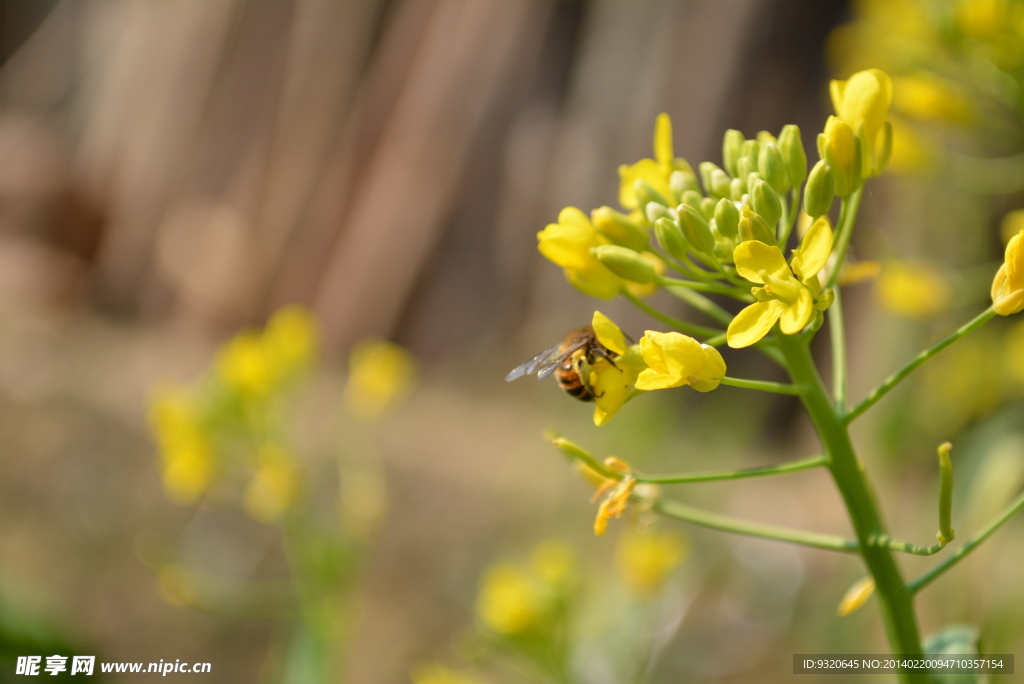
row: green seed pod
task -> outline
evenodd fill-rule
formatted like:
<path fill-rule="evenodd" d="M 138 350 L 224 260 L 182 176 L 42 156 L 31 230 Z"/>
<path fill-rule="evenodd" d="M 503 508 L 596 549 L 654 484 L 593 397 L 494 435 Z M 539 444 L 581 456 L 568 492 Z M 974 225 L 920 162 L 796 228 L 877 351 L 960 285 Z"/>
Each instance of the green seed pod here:
<path fill-rule="evenodd" d="M 699 206 L 704 197 L 702 193 L 695 191 L 688 191 L 684 193 L 680 204 L 688 204 L 692 206 Z"/>
<path fill-rule="evenodd" d="M 739 229 L 740 214 L 734 202 L 723 198 L 717 203 L 715 211 L 715 219 L 718 230 L 724 236 L 728 238 L 737 238 Z"/>
<path fill-rule="evenodd" d="M 774 233 L 762 217 L 749 208 L 744 206 L 741 212 L 741 217 L 739 223 L 739 233 L 743 241 L 756 240 L 769 245 L 776 245 L 777 243 Z"/>
<path fill-rule="evenodd" d="M 769 226 L 775 226 L 781 218 L 782 214 L 782 206 L 778 195 L 769 183 L 763 180 L 757 180 L 754 184 L 751 193 L 751 198 L 754 210 L 762 217 Z M 771 149 L 767 147 L 765 149 Z"/>
<path fill-rule="evenodd" d="M 799 127 L 791 124 L 783 127 L 778 140 L 778 144 L 786 165 L 787 176 L 792 186 L 799 186 L 807 176 L 807 157 L 802 141 Z"/>
<path fill-rule="evenodd" d="M 723 163 L 726 170 L 729 174 L 735 177 L 737 174 L 737 163 L 741 155 L 741 150 L 745 139 L 742 133 L 735 129 L 727 130 L 723 139 Z"/>
<path fill-rule="evenodd" d="M 679 224 L 688 242 L 696 251 L 707 254 L 711 253 L 715 245 L 715 240 L 708 223 L 699 210 L 689 205 L 684 204 L 679 206 Z"/>
<path fill-rule="evenodd" d="M 652 282 L 656 275 L 653 264 L 635 251 L 627 248 L 615 245 L 602 245 L 591 249 L 591 253 L 612 272 L 621 277 L 630 281 L 643 284 Z"/>
<path fill-rule="evenodd" d="M 704 198 L 701 202 L 699 208 L 702 215 L 709 221 L 713 218 L 717 204 L 716 200 L 709 198 Z"/>
<path fill-rule="evenodd" d="M 591 220 L 598 233 L 609 239 L 612 243 L 640 252 L 647 248 L 649 240 L 647 231 L 623 214 L 606 205 L 591 211 Z"/>
<path fill-rule="evenodd" d="M 638 201 L 638 206 L 646 207 L 649 202 L 656 202 L 666 207 L 670 206 L 668 200 L 648 182 L 644 178 L 639 178 L 634 181 L 633 187 Z"/>
<path fill-rule="evenodd" d="M 654 224 L 654 231 L 658 242 L 662 249 L 669 255 L 678 260 L 684 260 L 688 251 L 688 245 L 679 224 L 666 216 L 657 220 Z"/>
<path fill-rule="evenodd" d="M 790 184 L 786 171 L 786 165 L 781 152 L 774 143 L 761 144 L 758 162 L 758 170 L 762 177 L 781 195 L 789 189 Z"/>
<path fill-rule="evenodd" d="M 834 178 L 831 168 L 824 160 L 820 160 L 813 167 L 808 178 L 804 193 L 804 208 L 807 214 L 813 219 L 827 214 L 831 207 L 835 194 L 835 187 Z"/>

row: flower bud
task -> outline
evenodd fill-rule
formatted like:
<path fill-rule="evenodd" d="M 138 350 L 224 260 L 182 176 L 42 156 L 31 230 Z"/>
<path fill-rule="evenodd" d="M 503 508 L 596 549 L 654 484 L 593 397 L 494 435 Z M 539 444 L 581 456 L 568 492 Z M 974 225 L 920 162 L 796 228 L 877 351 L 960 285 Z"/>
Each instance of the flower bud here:
<path fill-rule="evenodd" d="M 880 138 L 888 115 L 893 95 L 893 84 L 891 78 L 884 72 L 878 69 L 869 69 L 856 73 L 845 81 L 832 80 L 830 84 L 830 94 L 837 116 L 845 121 L 862 142 L 864 147 L 862 172 L 864 176 L 876 175 L 884 166 L 880 161 L 884 140 Z"/>
<path fill-rule="evenodd" d="M 716 224 L 719 231 L 722 235 L 728 238 L 736 238 L 739 233 L 740 214 L 734 202 L 723 198 L 716 204 L 715 216 Z"/>
<path fill-rule="evenodd" d="M 591 253 L 604 265 L 615 274 L 627 280 L 638 283 L 651 283 L 656 276 L 653 264 L 635 251 L 627 248 L 615 245 L 602 245 L 591 249 Z"/>
<path fill-rule="evenodd" d="M 738 172 L 737 163 L 741 155 L 741 151 L 744 141 L 744 135 L 738 130 L 734 129 L 730 129 L 726 131 L 723 141 L 723 163 L 727 172 L 731 175 L 735 177 Z"/>
<path fill-rule="evenodd" d="M 700 203 L 699 209 L 704 218 L 709 221 L 713 218 L 717 204 L 716 200 L 709 198 L 703 198 Z"/>
<path fill-rule="evenodd" d="M 672 216 L 672 210 L 665 206 L 655 201 L 651 201 L 646 204 L 644 214 L 649 224 L 653 224 L 657 219 L 663 216 Z"/>
<path fill-rule="evenodd" d="M 645 207 L 651 202 L 656 202 L 664 206 L 669 206 L 668 200 L 646 180 L 642 178 L 637 178 L 634 182 L 633 187 L 637 200 L 638 206 Z"/>
<path fill-rule="evenodd" d="M 700 170 L 706 193 L 710 196 L 721 197 L 730 195 L 730 177 L 716 165 L 711 162 L 702 162 L 700 165 Z"/>
<path fill-rule="evenodd" d="M 748 190 L 747 180 L 750 174 L 758 171 L 757 165 L 754 159 L 747 157 L 741 157 L 738 163 L 739 178 L 743 184 L 744 192 Z"/>
<path fill-rule="evenodd" d="M 795 188 L 807 177 L 807 156 L 802 141 L 799 127 L 791 124 L 783 128 L 778 139 L 779 148 L 785 161 L 788 179 Z"/>
<path fill-rule="evenodd" d="M 1024 229 L 1009 241 L 1005 251 L 1005 260 L 998 270 L 992 284 L 991 293 L 994 311 L 1000 315 L 1010 315 L 1024 310 Z"/>
<path fill-rule="evenodd" d="M 847 197 L 858 189 L 862 183 L 861 168 L 861 146 L 848 123 L 831 115 L 826 124 L 825 131 L 818 136 L 819 155 L 831 166 L 835 183 L 835 193 L 841 197 Z"/>
<path fill-rule="evenodd" d="M 775 136 L 768 131 L 764 130 L 760 130 L 756 135 L 756 139 L 760 146 L 764 146 L 768 144 L 777 144 L 777 140 Z"/>
<path fill-rule="evenodd" d="M 682 231 L 677 222 L 667 217 L 664 217 L 657 220 L 654 224 L 654 230 L 657 241 L 663 250 L 669 255 L 678 260 L 685 260 L 688 250 L 688 245 Z"/>
<path fill-rule="evenodd" d="M 707 254 L 711 253 L 715 244 L 714 237 L 707 221 L 699 211 L 690 205 L 684 204 L 679 206 L 679 223 L 684 235 L 691 246 L 699 252 Z"/>
<path fill-rule="evenodd" d="M 643 251 L 647 247 L 649 239 L 646 231 L 627 216 L 607 206 L 603 206 L 591 211 L 591 219 L 596 231 L 614 244 L 638 251 Z"/>
<path fill-rule="evenodd" d="M 760 143 L 755 139 L 744 140 L 741 150 L 741 158 L 748 158 L 756 163 L 759 156 Z"/>
<path fill-rule="evenodd" d="M 777 243 L 774 233 L 762 217 L 744 205 L 741 211 L 741 217 L 739 223 L 739 233 L 743 241 L 755 240 L 770 245 L 776 245 Z"/>
<path fill-rule="evenodd" d="M 769 183 L 763 180 L 757 180 L 754 184 L 751 193 L 751 197 L 754 210 L 764 219 L 768 226 L 775 226 L 782 217 L 782 206 L 777 193 Z M 761 151 L 773 149 L 773 146 L 765 146 Z"/>
<path fill-rule="evenodd" d="M 745 184 L 741 178 L 733 178 L 730 184 L 730 194 L 729 199 L 736 201 L 740 201 L 746 192 L 746 188 Z"/>
<path fill-rule="evenodd" d="M 683 194 L 689 190 L 700 192 L 700 186 L 695 175 L 691 172 L 679 170 L 675 170 L 670 176 L 669 182 L 670 190 L 674 196 L 673 199 L 677 200 L 677 203 L 682 201 Z"/>
<path fill-rule="evenodd" d="M 767 143 L 761 145 L 758 161 L 758 170 L 762 177 L 779 193 L 784 193 L 789 189 L 790 184 L 786 174 L 786 166 L 782 155 L 775 143 Z"/>
<path fill-rule="evenodd" d="M 688 204 L 695 207 L 699 206 L 705 196 L 701 193 L 696 191 L 688 191 L 684 193 L 680 204 Z"/>
<path fill-rule="evenodd" d="M 819 160 L 811 171 L 806 184 L 804 198 L 804 207 L 806 212 L 812 219 L 827 214 L 831 207 L 835 193 L 834 177 L 831 168 L 824 160 Z"/>

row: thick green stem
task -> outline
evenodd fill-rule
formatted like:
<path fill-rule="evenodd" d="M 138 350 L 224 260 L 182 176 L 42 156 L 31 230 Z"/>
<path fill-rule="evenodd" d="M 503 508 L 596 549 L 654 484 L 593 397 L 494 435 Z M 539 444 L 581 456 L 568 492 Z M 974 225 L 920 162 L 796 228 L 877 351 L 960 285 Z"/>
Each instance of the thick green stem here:
<path fill-rule="evenodd" d="M 881 613 L 892 650 L 901 655 L 920 655 L 922 651 L 920 635 L 914 611 L 912 594 L 902 577 L 891 550 L 872 542 L 887 535 L 871 487 L 861 463 L 855 453 L 846 427 L 825 390 L 810 353 L 808 335 L 787 336 L 779 334 L 777 338 L 779 347 L 787 361 L 793 381 L 803 389 L 801 399 L 817 430 L 829 459 L 829 469 L 844 501 L 860 544 L 860 554 L 875 581 Z M 901 675 L 903 682 L 929 682 L 927 673 L 909 672 Z"/>

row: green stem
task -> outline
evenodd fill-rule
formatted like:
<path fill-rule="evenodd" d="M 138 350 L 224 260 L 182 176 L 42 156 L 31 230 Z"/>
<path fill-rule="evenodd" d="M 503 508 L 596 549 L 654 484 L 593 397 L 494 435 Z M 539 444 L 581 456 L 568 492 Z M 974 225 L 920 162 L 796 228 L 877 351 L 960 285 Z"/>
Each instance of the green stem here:
<path fill-rule="evenodd" d="M 827 465 L 828 461 L 824 456 L 819 455 L 813 457 L 767 466 L 751 467 L 727 471 L 716 471 L 655 475 L 648 475 L 636 474 L 636 480 L 640 483 L 665 484 L 677 484 L 728 480 L 791 473 Z"/>
<path fill-rule="evenodd" d="M 722 378 L 721 384 L 741 388 L 750 389 L 789 395 L 796 395 L 800 394 L 800 388 L 794 385 L 768 381 L 761 381 L 736 378 L 726 376 Z"/>
<path fill-rule="evenodd" d="M 885 535 L 881 535 L 872 539 L 872 545 L 883 548 L 915 555 L 926 556 L 934 555 L 946 547 L 948 542 L 941 541 L 934 545 L 927 547 L 915 545 L 905 541 L 894 539 Z"/>
<path fill-rule="evenodd" d="M 916 593 L 931 583 L 962 560 L 1007 522 L 1017 513 L 1024 508 L 1024 493 L 1022 493 L 1001 515 L 958 549 L 947 559 L 909 583 L 908 587 L 912 593 Z"/>
<path fill-rule="evenodd" d="M 918 656 L 922 653 L 920 636 L 910 591 L 904 581 L 890 549 L 875 545 L 871 541 L 887 535 L 871 486 L 861 463 L 855 454 L 847 429 L 826 392 L 809 350 L 809 336 L 777 334 L 776 339 L 789 367 L 792 380 L 803 389 L 801 399 L 819 435 L 830 461 L 829 469 L 844 501 L 859 543 L 860 554 L 875 581 L 881 614 L 893 653 Z M 904 682 L 929 682 L 927 673 L 909 672 L 901 675 Z"/>
<path fill-rule="evenodd" d="M 835 253 L 836 257 L 832 271 L 825 287 L 829 288 L 835 286 L 842 269 L 852 236 L 854 223 L 855 223 L 863 193 L 863 185 L 847 199 L 843 200 L 839 220 Z"/>
<path fill-rule="evenodd" d="M 991 306 L 976 317 L 936 344 L 920 353 L 910 362 L 898 371 L 890 376 L 855 407 L 844 416 L 843 421 L 848 424 L 858 417 L 890 391 L 919 366 L 956 341 L 975 330 L 996 315 Z"/>
<path fill-rule="evenodd" d="M 671 286 L 679 288 L 685 288 L 701 292 L 710 292 L 725 295 L 741 301 L 753 301 L 748 293 L 740 292 L 735 288 L 710 282 L 698 282 L 678 279 L 665 276 L 656 276 L 655 279 L 661 286 Z"/>
<path fill-rule="evenodd" d="M 624 288 L 621 291 L 622 296 L 638 308 L 657 320 L 691 336 L 699 336 L 703 337 L 724 334 L 720 330 L 688 322 L 668 315 L 653 307 Z"/>
<path fill-rule="evenodd" d="M 672 286 L 666 286 L 665 290 L 674 296 L 684 301 L 697 310 L 721 324 L 727 326 L 731 323 L 733 317 L 730 313 L 720 306 L 699 293 L 685 288 Z"/>
<path fill-rule="evenodd" d="M 845 333 L 845 326 L 843 314 L 842 298 L 840 288 L 836 287 L 834 291 L 834 300 L 828 312 L 830 331 L 830 339 L 832 352 L 834 401 L 837 412 L 841 414 L 845 413 L 847 390 L 847 359 Z"/>
<path fill-rule="evenodd" d="M 858 542 L 833 535 L 797 530 L 750 522 L 692 507 L 672 499 L 661 499 L 654 504 L 654 510 L 666 516 L 709 528 L 749 536 L 792 543 L 817 548 L 845 552 L 857 552 Z"/>
<path fill-rule="evenodd" d="M 791 204 L 789 216 L 782 233 L 779 237 L 779 246 L 785 252 L 788 241 L 800 212 L 800 203 L 802 186 L 800 187 L 794 187 L 791 192 Z"/>

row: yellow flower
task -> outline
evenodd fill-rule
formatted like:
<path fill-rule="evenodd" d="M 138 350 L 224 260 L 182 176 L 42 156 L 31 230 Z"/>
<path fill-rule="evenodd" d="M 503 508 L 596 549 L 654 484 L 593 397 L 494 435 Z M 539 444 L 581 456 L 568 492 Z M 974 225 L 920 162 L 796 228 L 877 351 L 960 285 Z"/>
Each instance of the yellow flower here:
<path fill-rule="evenodd" d="M 1000 267 L 993 281 L 991 292 L 995 312 L 1000 315 L 1010 315 L 1024 310 L 1024 229 L 1009 240 L 1005 252 L 1005 262 Z"/>
<path fill-rule="evenodd" d="M 850 125 L 863 142 L 864 147 L 863 176 L 875 175 L 881 171 L 884 164 L 885 133 L 884 129 L 893 97 L 893 80 L 884 72 L 878 69 L 869 69 L 855 73 L 848 81 L 833 80 L 830 84 L 830 93 L 833 105 L 838 116 Z"/>
<path fill-rule="evenodd" d="M 220 348 L 215 363 L 216 374 L 227 387 L 243 396 L 262 397 L 268 394 L 274 382 L 274 371 L 261 337 L 257 331 L 249 330 L 238 334 Z"/>
<path fill-rule="evenodd" d="M 611 519 L 621 517 L 625 511 L 630 497 L 636 485 L 636 479 L 628 472 L 619 482 L 612 487 L 600 504 L 594 524 L 594 531 L 596 536 L 603 536 L 607 529 L 607 524 Z"/>
<path fill-rule="evenodd" d="M 628 346 L 625 336 L 621 329 L 606 316 L 596 310 L 592 319 L 592 325 L 599 342 L 608 350 L 618 355 L 613 361 L 603 358 L 597 358 L 586 370 L 587 377 L 585 381 L 595 398 L 594 422 L 596 426 L 603 426 L 619 411 L 633 387 L 639 374 L 646 367 L 637 345 Z"/>
<path fill-rule="evenodd" d="M 635 181 L 642 178 L 667 200 L 671 202 L 673 196 L 670 186 L 670 176 L 676 169 L 692 174 L 692 169 L 686 161 L 674 155 L 671 120 L 667 114 L 663 113 L 657 117 L 653 141 L 655 159 L 642 159 L 632 165 L 623 165 L 619 167 L 620 183 L 619 199 L 622 206 L 630 210 L 638 210 L 642 213 L 645 207 L 641 207 L 634 188 Z"/>
<path fill-rule="evenodd" d="M 967 123 L 971 115 L 971 100 L 959 89 L 948 81 L 928 72 L 921 71 L 897 78 L 894 90 L 894 107 L 908 117 L 921 121 L 944 121 L 957 124 Z"/>
<path fill-rule="evenodd" d="M 941 272 L 931 264 L 921 260 L 909 261 L 894 260 L 886 264 L 877 283 L 877 294 L 883 306 L 890 312 L 907 317 L 918 318 L 934 316 L 946 310 L 951 299 L 951 288 Z"/>
<path fill-rule="evenodd" d="M 1016 209 L 1005 214 L 1001 222 L 1000 229 L 1000 233 L 1003 243 L 1008 243 L 1015 235 L 1024 230 L 1024 209 Z"/>
<path fill-rule="evenodd" d="M 526 632 L 539 625 L 546 609 L 546 601 L 543 589 L 525 569 L 511 563 L 502 563 L 492 566 L 485 574 L 480 592 L 477 598 L 477 613 L 484 624 L 495 632 L 505 635 L 516 635 Z"/>
<path fill-rule="evenodd" d="M 603 299 L 612 299 L 619 293 L 623 280 L 606 267 L 591 253 L 591 249 L 600 245 L 610 244 L 610 240 L 599 234 L 585 213 L 574 207 L 567 207 L 560 212 L 557 223 L 550 224 L 537 234 L 539 251 L 552 262 L 563 268 L 567 279 L 575 286 L 586 294 Z"/>
<path fill-rule="evenodd" d="M 619 571 L 630 587 L 638 593 L 648 595 L 657 591 L 672 572 L 684 559 L 688 548 L 683 537 L 676 533 L 649 531 L 645 533 L 629 532 L 622 535 L 619 540 L 616 557 Z"/>
<path fill-rule="evenodd" d="M 263 335 L 266 356 L 270 365 L 278 376 L 287 376 L 308 366 L 316 356 L 319 335 L 315 319 L 308 310 L 297 306 L 288 306 L 277 311 L 270 319 Z"/>
<path fill-rule="evenodd" d="M 730 347 L 741 348 L 755 344 L 769 332 L 777 321 L 781 321 L 781 331 L 785 334 L 794 334 L 802 330 L 812 319 L 817 311 L 823 311 L 832 303 L 831 291 L 822 292 L 817 274 L 824 266 L 831 251 L 833 233 L 826 217 L 822 217 L 815 221 L 804 237 L 788 266 L 780 249 L 757 241 L 743 242 L 735 248 L 734 257 L 737 273 L 747 280 L 765 286 L 751 290 L 759 301 L 740 311 L 727 328 L 727 339 Z"/>
<path fill-rule="evenodd" d="M 416 362 L 410 353 L 396 345 L 380 339 L 367 339 L 356 345 L 350 354 L 349 375 L 345 388 L 345 400 L 351 411 L 364 418 L 377 418 L 411 391 L 416 378 Z"/>
<path fill-rule="evenodd" d="M 192 503 L 208 489 L 215 473 L 213 453 L 203 426 L 199 408 L 193 396 L 185 388 L 173 386 L 160 389 L 156 393 L 149 412 L 149 420 L 160 447 L 162 459 L 162 479 L 169 498 L 181 505 Z"/>
<path fill-rule="evenodd" d="M 824 132 L 818 136 L 818 147 L 821 158 L 826 160 L 832 169 L 836 196 L 847 197 L 860 187 L 862 180 L 861 176 L 860 151 L 853 129 L 848 122 L 831 115 L 827 120 Z"/>
<path fill-rule="evenodd" d="M 485 684 L 484 681 L 474 676 L 448 668 L 439 664 L 432 664 L 417 668 L 412 675 L 412 680 L 413 684 Z"/>
<path fill-rule="evenodd" d="M 647 330 L 640 342 L 641 353 L 648 367 L 640 373 L 636 383 L 638 389 L 645 390 L 662 389 L 689 385 L 698 391 L 707 392 L 717 388 L 726 372 L 726 365 L 720 353 L 713 347 L 700 343 L 693 338 L 677 332 L 664 333 Z"/>
<path fill-rule="evenodd" d="M 246 512 L 257 522 L 269 523 L 279 520 L 288 510 L 295 500 L 300 484 L 299 473 L 293 455 L 280 445 L 268 444 L 260 447 L 256 469 L 244 495 L 244 504 Z"/>

